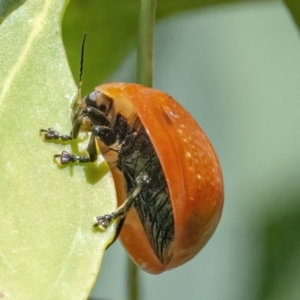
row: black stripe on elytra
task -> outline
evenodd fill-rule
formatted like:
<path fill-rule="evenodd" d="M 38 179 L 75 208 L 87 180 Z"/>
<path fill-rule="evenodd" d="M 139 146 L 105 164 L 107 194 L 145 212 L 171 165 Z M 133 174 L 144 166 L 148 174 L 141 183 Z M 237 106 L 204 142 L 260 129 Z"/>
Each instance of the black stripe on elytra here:
<path fill-rule="evenodd" d="M 167 183 L 159 160 L 151 142 L 144 128 L 133 132 L 129 125 L 124 131 L 124 127 L 117 137 L 122 137 L 126 136 L 131 139 L 126 142 L 126 139 L 120 142 L 121 146 L 117 166 L 123 172 L 128 196 L 133 192 L 137 185 L 136 178 L 143 172 L 147 174 L 149 178 L 149 183 L 145 184 L 136 199 L 133 205 L 135 207 L 150 244 L 158 258 L 162 262 L 169 260 L 169 249 L 174 238 L 174 221 L 172 208 Z M 126 146 L 126 150 L 122 151 L 122 142 Z M 124 122 L 123 118 L 117 118 L 118 121 Z M 114 128 L 119 129 L 119 124 L 115 124 Z"/>

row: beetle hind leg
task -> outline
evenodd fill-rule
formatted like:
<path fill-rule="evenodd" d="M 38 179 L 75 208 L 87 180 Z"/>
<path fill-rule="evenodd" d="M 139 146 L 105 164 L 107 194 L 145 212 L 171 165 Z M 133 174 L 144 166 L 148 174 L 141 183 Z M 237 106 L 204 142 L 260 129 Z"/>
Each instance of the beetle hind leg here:
<path fill-rule="evenodd" d="M 143 172 L 136 179 L 137 186 L 131 194 L 125 201 L 122 205 L 118 207 L 117 211 L 107 215 L 101 216 L 97 216 L 95 217 L 96 223 L 95 225 L 100 227 L 100 229 L 105 230 L 115 221 L 119 221 L 119 222 L 125 219 L 127 212 L 130 210 L 138 196 L 143 186 L 149 182 L 150 180 L 148 174 Z"/>
<path fill-rule="evenodd" d="M 123 219 L 125 219 L 127 213 L 131 208 L 136 196 L 139 193 L 140 189 L 138 186 L 136 189 L 125 201 L 116 211 L 106 215 L 100 216 L 95 216 L 96 224 L 94 225 L 99 226 L 100 230 L 105 230 L 115 221 L 119 221 Z"/>

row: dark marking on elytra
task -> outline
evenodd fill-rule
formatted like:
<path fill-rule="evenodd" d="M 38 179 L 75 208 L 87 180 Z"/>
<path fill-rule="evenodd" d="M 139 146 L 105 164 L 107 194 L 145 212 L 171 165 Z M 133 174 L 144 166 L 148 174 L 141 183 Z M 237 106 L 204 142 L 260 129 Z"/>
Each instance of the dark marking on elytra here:
<path fill-rule="evenodd" d="M 141 172 L 146 172 L 150 178 L 150 182 L 145 185 L 142 189 L 134 203 L 134 207 L 138 214 L 149 241 L 156 255 L 162 263 L 167 263 L 170 259 L 168 254 L 174 238 L 174 220 L 170 197 L 166 180 L 159 160 L 152 144 L 144 128 L 141 128 L 138 132 L 132 133 L 132 135 L 126 137 L 125 142 L 129 139 L 131 144 L 125 146 L 126 150 L 124 152 L 122 147 L 119 153 L 117 166 L 123 172 L 126 183 L 126 188 L 128 195 L 132 193 L 137 186 L 136 179 Z"/>

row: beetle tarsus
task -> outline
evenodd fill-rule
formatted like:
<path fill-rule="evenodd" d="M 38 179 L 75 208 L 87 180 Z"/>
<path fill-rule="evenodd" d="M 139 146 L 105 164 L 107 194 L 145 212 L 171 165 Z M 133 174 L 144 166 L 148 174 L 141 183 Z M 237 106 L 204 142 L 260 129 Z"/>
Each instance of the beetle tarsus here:
<path fill-rule="evenodd" d="M 62 151 L 62 153 L 60 154 L 55 154 L 54 157 L 55 160 L 59 158 L 59 160 L 60 164 L 64 165 L 70 163 L 78 162 L 81 163 L 85 163 L 90 162 L 90 161 L 89 157 L 85 156 L 78 156 L 70 153 L 66 151 Z"/>
<path fill-rule="evenodd" d="M 56 132 L 53 128 L 49 128 L 47 129 L 40 129 L 40 134 L 44 134 L 43 135 L 45 139 L 45 140 L 49 140 L 56 139 L 54 140 L 61 139 L 63 141 L 73 140 L 71 139 L 73 138 L 69 135 L 65 135 L 61 134 L 57 131 Z"/>

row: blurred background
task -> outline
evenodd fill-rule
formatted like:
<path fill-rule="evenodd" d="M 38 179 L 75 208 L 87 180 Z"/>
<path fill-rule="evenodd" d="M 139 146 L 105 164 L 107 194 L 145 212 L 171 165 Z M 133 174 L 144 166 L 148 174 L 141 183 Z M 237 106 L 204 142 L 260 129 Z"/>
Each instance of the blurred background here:
<path fill-rule="evenodd" d="M 300 300 L 300 92 L 300 48 L 299 31 L 283 1 L 234 1 L 234 3 L 190 9 L 178 12 L 159 20 L 156 25 L 154 86 L 170 94 L 192 113 L 211 140 L 218 154 L 222 165 L 225 184 L 225 204 L 222 219 L 212 239 L 197 257 L 182 267 L 156 276 L 140 272 L 140 291 L 142 300 L 183 299 L 219 300 Z M 135 50 L 128 51 L 135 38 L 137 27 L 137 19 L 129 14 L 128 22 L 122 18 L 122 9 L 105 14 L 107 4 L 99 0 L 100 19 L 112 19 L 110 27 L 98 28 L 99 37 L 84 27 L 84 21 L 72 20 L 70 11 L 85 7 L 85 1 L 77 1 L 73 7 L 68 7 L 64 21 L 64 36 L 68 54 L 75 78 L 77 78 L 80 43 L 84 31 L 88 32 L 84 81 L 84 93 L 106 81 L 135 81 Z M 98 279 L 91 294 L 91 300 L 127 300 L 127 255 L 118 242 L 107 250 Z M 102 29 L 109 36 L 112 44 L 101 38 Z M 134 15 L 138 8 L 138 1 L 129 8 Z M 92 17 L 86 8 L 85 15 L 91 21 L 97 14 L 97 10 Z M 119 37 L 130 31 L 126 40 Z M 72 28 L 76 37 L 67 31 Z M 72 37 L 75 43 L 68 45 Z"/>

